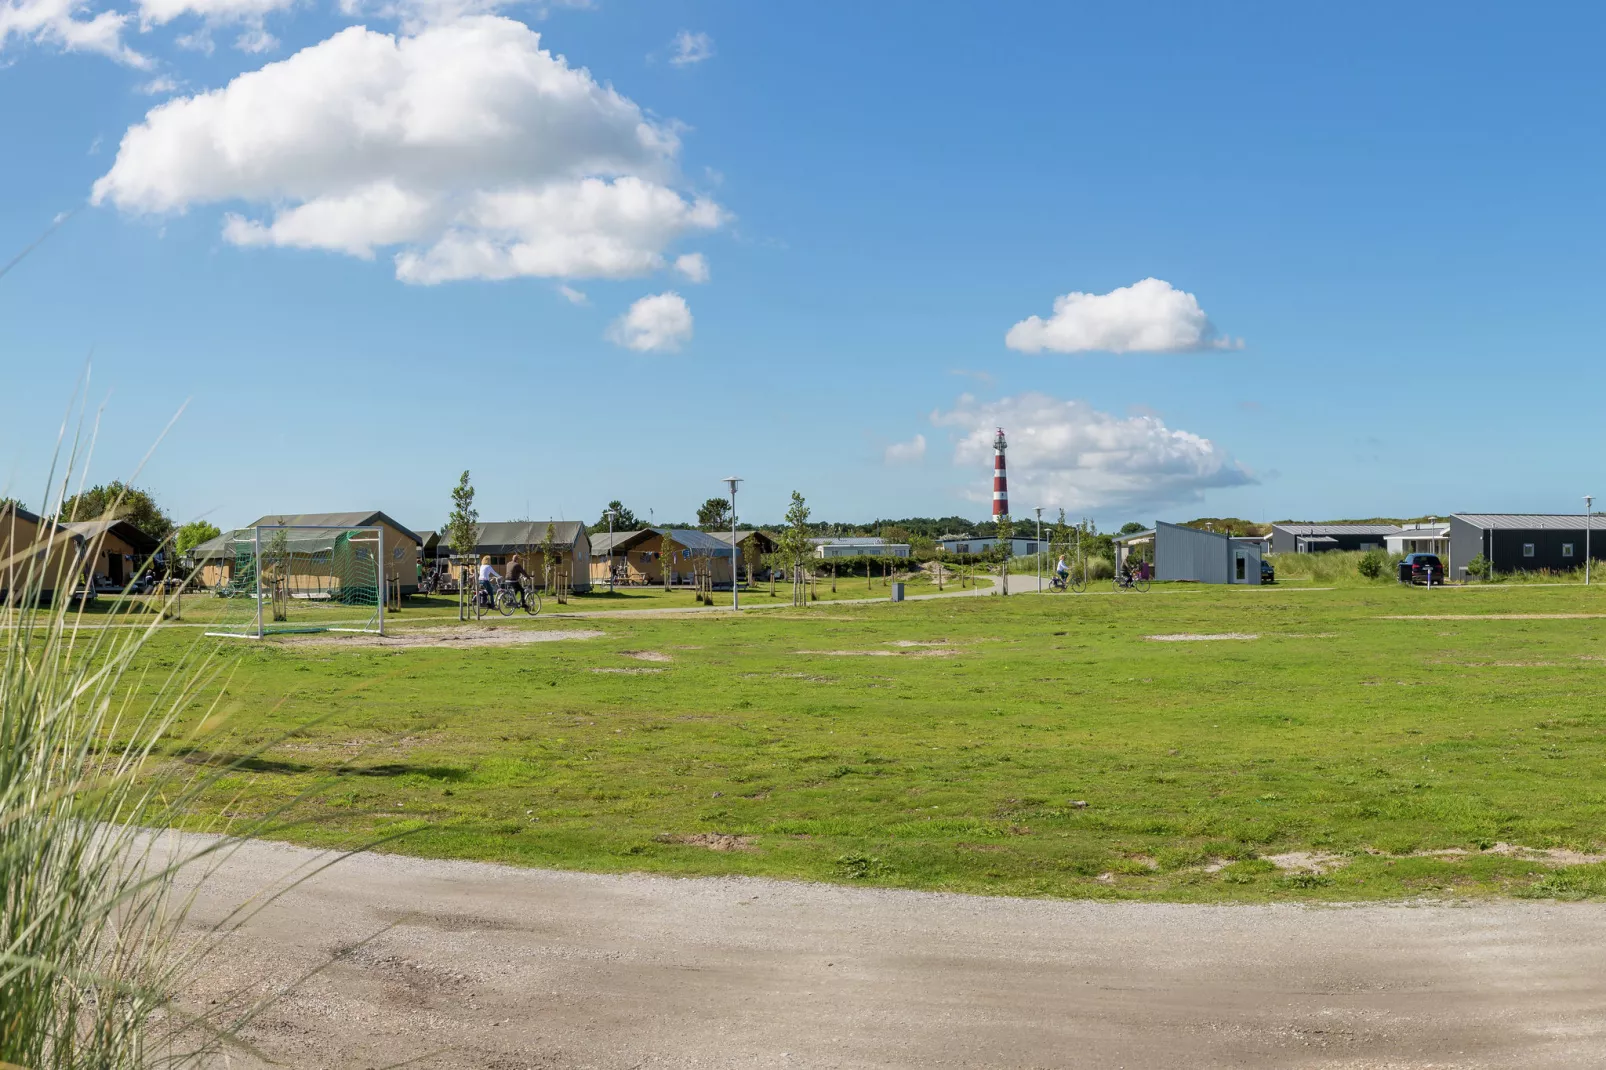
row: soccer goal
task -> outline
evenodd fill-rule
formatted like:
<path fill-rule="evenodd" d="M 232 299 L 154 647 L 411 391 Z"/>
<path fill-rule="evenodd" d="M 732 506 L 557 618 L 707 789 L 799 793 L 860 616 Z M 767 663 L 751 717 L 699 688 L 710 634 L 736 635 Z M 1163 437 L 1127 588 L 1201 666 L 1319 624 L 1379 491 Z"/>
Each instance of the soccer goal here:
<path fill-rule="evenodd" d="M 336 631 L 384 634 L 385 552 L 383 528 L 376 527 L 330 527 L 295 525 L 266 525 L 235 530 L 214 545 L 217 550 L 200 564 L 202 584 L 216 596 L 218 621 L 208 635 L 260 639 L 268 635 Z"/>

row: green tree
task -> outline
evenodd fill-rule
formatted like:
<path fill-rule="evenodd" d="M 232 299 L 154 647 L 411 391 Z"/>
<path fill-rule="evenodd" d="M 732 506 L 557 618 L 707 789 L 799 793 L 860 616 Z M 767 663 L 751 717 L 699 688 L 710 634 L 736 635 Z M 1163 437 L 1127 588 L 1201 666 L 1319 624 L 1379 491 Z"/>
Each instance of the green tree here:
<path fill-rule="evenodd" d="M 1011 517 L 1007 513 L 999 516 L 997 522 L 997 541 L 992 549 L 992 555 L 999 567 L 999 594 L 1007 595 L 1009 563 L 1013 555 L 1013 539 L 1014 525 Z"/>
<path fill-rule="evenodd" d="M 638 530 L 644 526 L 637 516 L 617 499 L 609 502 L 597 522 L 588 529 L 592 533 L 607 533 L 610 529 L 610 519 L 607 512 L 612 511 L 616 514 L 612 520 L 611 530 L 618 532 Z"/>
<path fill-rule="evenodd" d="M 199 520 L 184 525 L 177 530 L 174 543 L 176 552 L 180 555 L 187 553 L 196 546 L 211 539 L 218 538 L 222 533 L 216 526 L 204 520 Z"/>
<path fill-rule="evenodd" d="M 675 564 L 675 556 L 677 545 L 673 537 L 671 529 L 666 528 L 662 532 L 659 543 L 660 562 L 665 592 L 669 591 L 671 587 L 671 580 Z"/>
<path fill-rule="evenodd" d="M 557 540 L 554 524 L 550 521 L 546 527 L 540 549 L 547 586 L 551 588 L 556 580 L 556 574 L 561 562 L 561 553 Z"/>
<path fill-rule="evenodd" d="M 727 499 L 719 497 L 710 497 L 697 509 L 697 522 L 699 527 L 706 529 L 728 529 L 731 523 L 730 510 L 730 503 Z"/>
<path fill-rule="evenodd" d="M 809 519 L 810 511 L 802 495 L 794 490 L 791 495 L 791 503 L 785 516 L 787 526 L 782 531 L 780 542 L 780 552 L 791 568 L 793 578 L 794 604 L 799 604 L 801 590 L 799 577 L 804 559 L 811 551 Z"/>
<path fill-rule="evenodd" d="M 60 514 L 63 520 L 74 521 L 114 519 L 128 522 L 145 534 L 157 540 L 165 540 L 174 529 L 174 522 L 158 505 L 148 492 L 118 481 L 102 485 L 98 485 L 66 499 L 63 503 Z"/>
<path fill-rule="evenodd" d="M 1120 528 L 1118 534 L 1122 536 L 1126 535 L 1133 534 L 1147 530 L 1147 525 L 1136 521 L 1129 521 Z"/>
<path fill-rule="evenodd" d="M 468 563 L 473 556 L 479 544 L 481 527 L 478 522 L 479 513 L 474 506 L 475 490 L 472 484 L 469 471 L 465 470 L 451 493 L 452 507 L 446 523 L 447 544 L 461 562 Z"/>
<path fill-rule="evenodd" d="M 759 536 L 755 533 L 747 538 L 743 544 L 742 551 L 746 569 L 747 579 L 747 585 L 751 585 L 759 566 L 761 554 L 759 547 Z"/>

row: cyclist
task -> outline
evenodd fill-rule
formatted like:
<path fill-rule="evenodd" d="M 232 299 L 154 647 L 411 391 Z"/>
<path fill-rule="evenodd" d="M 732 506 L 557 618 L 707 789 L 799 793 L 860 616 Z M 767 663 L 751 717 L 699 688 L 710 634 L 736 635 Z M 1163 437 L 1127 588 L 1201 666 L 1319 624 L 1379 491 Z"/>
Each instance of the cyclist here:
<path fill-rule="evenodd" d="M 525 595 L 523 581 L 528 578 L 529 574 L 522 563 L 519 555 L 513 555 L 508 566 L 507 579 L 515 588 L 517 592 L 520 608 L 526 608 Z"/>
<path fill-rule="evenodd" d="M 1062 583 L 1068 578 L 1069 570 L 1064 554 L 1060 554 L 1054 570 L 1056 575 Z"/>
<path fill-rule="evenodd" d="M 494 607 L 496 582 L 500 578 L 492 565 L 490 556 L 486 555 L 481 557 L 478 579 L 480 591 L 487 605 Z"/>

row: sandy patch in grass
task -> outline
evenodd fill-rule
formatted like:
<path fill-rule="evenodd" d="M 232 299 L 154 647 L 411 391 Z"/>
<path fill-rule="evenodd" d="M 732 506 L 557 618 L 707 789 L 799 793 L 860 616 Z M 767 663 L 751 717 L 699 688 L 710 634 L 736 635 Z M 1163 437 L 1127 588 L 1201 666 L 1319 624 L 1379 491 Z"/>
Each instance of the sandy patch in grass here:
<path fill-rule="evenodd" d="M 304 636 L 287 636 L 275 641 L 288 645 L 342 647 L 377 647 L 401 649 L 426 647 L 453 648 L 496 646 L 513 646 L 534 643 L 591 639 L 603 636 L 603 631 L 582 629 L 566 630 L 476 626 L 460 628 L 430 628 L 400 632 L 384 636 L 372 634 L 322 633 Z"/>
<path fill-rule="evenodd" d="M 1180 642 L 1234 640 L 1255 640 L 1259 638 L 1259 634 L 1235 633 L 1186 633 L 1155 635 L 1144 636 L 1146 640 L 1166 642 Z"/>
<path fill-rule="evenodd" d="M 1286 872 L 1324 874 L 1347 865 L 1349 860 L 1346 856 L 1325 852 L 1294 851 L 1264 857 L 1280 870 Z"/>
<path fill-rule="evenodd" d="M 1518 859 L 1552 867 L 1561 867 L 1606 862 L 1606 854 L 1582 852 L 1564 848 L 1538 849 L 1500 842 L 1480 851 L 1472 851 L 1461 848 L 1450 848 L 1415 852 L 1407 857 L 1434 857 L 1452 861 L 1479 855 L 1495 855 Z"/>
<path fill-rule="evenodd" d="M 595 673 L 636 675 L 643 674 L 655 674 L 665 671 L 658 668 L 636 667 L 593 667 L 589 671 Z"/>
<path fill-rule="evenodd" d="M 642 650 L 643 651 L 620 651 L 622 656 L 642 661 L 660 663 L 667 663 L 673 660 L 671 656 L 662 652 Z"/>
<path fill-rule="evenodd" d="M 908 648 L 944 647 L 952 645 L 952 641 L 944 640 L 929 641 L 907 640 L 889 641 L 886 645 Z"/>
<path fill-rule="evenodd" d="M 1544 620 L 1599 619 L 1606 618 L 1606 614 L 1595 613 L 1500 613 L 1498 614 L 1446 614 L 1424 615 L 1384 615 L 1375 619 L 1404 620 L 1472 621 L 1491 620 Z"/>
<path fill-rule="evenodd" d="M 665 833 L 654 837 L 655 842 L 700 847 L 719 852 L 740 851 L 750 851 L 755 849 L 749 836 L 715 833 L 671 834 Z"/>
<path fill-rule="evenodd" d="M 848 657 L 866 656 L 871 657 L 946 657 L 954 655 L 957 651 L 947 648 L 927 649 L 913 650 L 797 650 L 793 654 L 807 656 Z"/>

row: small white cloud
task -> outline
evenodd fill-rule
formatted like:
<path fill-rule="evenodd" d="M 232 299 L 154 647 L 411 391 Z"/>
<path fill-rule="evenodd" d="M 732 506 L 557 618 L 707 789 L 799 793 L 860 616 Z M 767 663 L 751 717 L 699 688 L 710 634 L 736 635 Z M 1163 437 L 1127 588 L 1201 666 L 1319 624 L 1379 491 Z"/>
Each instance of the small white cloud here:
<path fill-rule="evenodd" d="M 1243 347 L 1241 339 L 1235 341 L 1219 335 L 1193 294 L 1178 290 L 1164 280 L 1149 278 L 1101 295 L 1073 291 L 1055 300 L 1053 314 L 1046 320 L 1034 315 L 1015 324 L 1006 335 L 1006 346 L 1033 354 L 1045 350 L 1067 353 L 1106 351 L 1116 353 L 1155 352 L 1179 352 Z"/>
<path fill-rule="evenodd" d="M 683 254 L 675 260 L 674 265 L 676 271 L 693 283 L 706 283 L 710 277 L 710 270 L 704 256 L 699 253 Z"/>
<path fill-rule="evenodd" d="M 150 59 L 128 47 L 123 41 L 123 34 L 130 20 L 129 15 L 106 10 L 91 13 L 88 0 L 0 0 L 0 54 L 13 42 L 52 47 L 69 52 L 96 53 L 137 69 L 148 69 L 153 65 Z"/>
<path fill-rule="evenodd" d="M 669 61 L 672 65 L 681 66 L 695 65 L 711 58 L 715 55 L 712 39 L 707 33 L 690 31 L 681 29 L 672 42 L 673 54 Z"/>
<path fill-rule="evenodd" d="M 609 327 L 607 338 L 614 343 L 639 352 L 674 351 L 691 338 L 693 331 L 693 317 L 684 299 L 677 293 L 671 291 L 638 299 L 624 315 Z"/>
<path fill-rule="evenodd" d="M 215 46 L 209 30 L 203 27 L 195 32 L 181 35 L 175 38 L 175 43 L 179 48 L 208 55 L 213 53 Z"/>
<path fill-rule="evenodd" d="M 258 25 L 247 29 L 236 38 L 234 46 L 237 50 L 251 54 L 260 54 L 277 49 L 280 43 L 278 39 L 266 31 L 262 26 Z"/>
<path fill-rule="evenodd" d="M 559 284 L 558 291 L 566 300 L 575 305 L 585 305 L 589 303 L 588 296 L 583 292 L 566 284 Z"/>
<path fill-rule="evenodd" d="M 884 461 L 888 464 L 904 464 L 918 462 L 924 458 L 927 444 L 924 435 L 917 433 L 912 439 L 906 442 L 898 442 L 887 446 L 884 452 Z"/>
<path fill-rule="evenodd" d="M 175 79 L 167 76 L 159 76 L 139 86 L 138 91 L 143 94 L 155 96 L 172 94 L 178 90 L 178 84 Z M 97 148 L 100 140 L 97 138 Z"/>
<path fill-rule="evenodd" d="M 975 474 L 970 499 L 990 501 L 994 434 L 1002 426 L 1009 437 L 1008 470 L 1012 495 L 1018 503 L 1075 509 L 1159 507 L 1199 501 L 1207 489 L 1255 484 L 1254 476 L 1231 458 L 1223 447 L 1197 434 L 1168 426 L 1154 415 L 1118 416 L 1097 410 L 1085 401 L 1057 399 L 1040 393 L 1027 393 L 986 402 L 964 394 L 950 411 L 932 413 L 933 424 L 957 430 L 954 464 Z"/>

